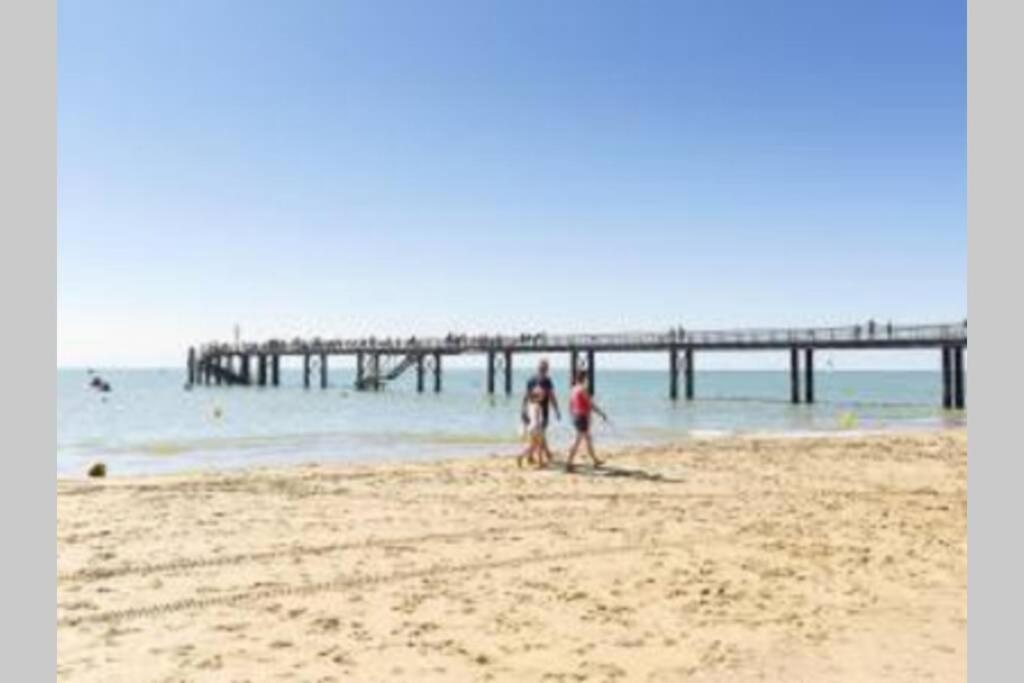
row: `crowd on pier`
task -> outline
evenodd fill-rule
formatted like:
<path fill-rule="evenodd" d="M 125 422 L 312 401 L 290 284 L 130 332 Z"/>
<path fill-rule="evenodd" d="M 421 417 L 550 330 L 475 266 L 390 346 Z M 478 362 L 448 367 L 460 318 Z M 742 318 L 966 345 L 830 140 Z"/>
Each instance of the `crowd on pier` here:
<path fill-rule="evenodd" d="M 451 332 L 441 337 L 426 338 L 389 336 L 383 337 L 370 336 L 351 339 L 295 338 L 291 340 L 275 339 L 260 343 L 236 343 L 213 342 L 199 347 L 200 354 L 261 353 L 339 353 L 372 350 L 403 352 L 420 349 L 445 351 L 482 350 L 546 350 L 556 347 L 586 346 L 599 348 L 603 345 L 637 345 L 789 342 L 893 340 L 912 339 L 922 336 L 966 336 L 966 319 L 961 324 L 918 326 L 896 326 L 890 321 L 883 325 L 872 319 L 864 323 L 844 327 L 728 330 L 691 332 L 680 325 L 661 332 L 606 334 L 551 335 L 545 332 L 523 333 L 516 335 L 473 335 Z"/>

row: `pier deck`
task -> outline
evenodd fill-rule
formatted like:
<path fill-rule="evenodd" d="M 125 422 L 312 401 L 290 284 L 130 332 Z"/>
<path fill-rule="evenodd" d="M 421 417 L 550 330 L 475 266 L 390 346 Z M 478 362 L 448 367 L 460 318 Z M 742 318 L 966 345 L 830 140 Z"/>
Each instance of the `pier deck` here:
<path fill-rule="evenodd" d="M 295 355 L 303 359 L 304 386 L 309 387 L 315 370 L 321 387 L 328 387 L 328 359 L 332 356 L 356 356 L 357 375 L 355 385 L 359 389 L 379 389 L 408 369 L 415 368 L 418 392 L 424 390 L 426 374 L 432 376 L 434 391 L 441 391 L 442 361 L 443 356 L 474 354 L 487 356 L 487 392 L 495 392 L 496 373 L 504 372 L 504 392 L 511 393 L 512 358 L 518 353 L 569 353 L 570 371 L 587 370 L 592 391 L 595 387 L 596 353 L 668 353 L 669 395 L 678 398 L 679 374 L 683 373 L 686 399 L 694 399 L 694 360 L 696 352 L 787 351 L 790 357 L 791 399 L 793 403 L 814 402 L 814 351 L 823 350 L 939 349 L 943 379 L 943 405 L 948 408 L 965 407 L 964 354 L 967 344 L 967 320 L 955 323 L 916 325 L 869 324 L 813 328 L 760 328 L 706 331 L 676 328 L 660 332 L 635 332 L 588 334 L 449 335 L 438 337 L 268 340 L 263 342 L 232 344 L 213 342 L 189 349 L 187 365 L 188 384 L 276 385 L 280 383 L 280 358 Z M 252 358 L 258 361 L 255 374 L 252 367 Z"/>

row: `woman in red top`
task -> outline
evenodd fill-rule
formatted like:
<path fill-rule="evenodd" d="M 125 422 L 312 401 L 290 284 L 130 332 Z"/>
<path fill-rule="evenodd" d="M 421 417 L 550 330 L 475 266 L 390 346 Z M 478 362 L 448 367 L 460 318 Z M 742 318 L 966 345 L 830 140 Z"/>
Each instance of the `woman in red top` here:
<path fill-rule="evenodd" d="M 567 465 L 567 470 L 571 472 L 574 468 L 574 459 L 581 442 L 586 444 L 588 454 L 596 468 L 602 464 L 595 454 L 590 431 L 591 412 L 596 413 L 606 422 L 608 417 L 594 402 L 587 388 L 587 373 L 584 369 L 576 373 L 576 381 L 571 391 L 570 400 L 570 409 L 576 431 L 576 438 L 568 454 Z"/>

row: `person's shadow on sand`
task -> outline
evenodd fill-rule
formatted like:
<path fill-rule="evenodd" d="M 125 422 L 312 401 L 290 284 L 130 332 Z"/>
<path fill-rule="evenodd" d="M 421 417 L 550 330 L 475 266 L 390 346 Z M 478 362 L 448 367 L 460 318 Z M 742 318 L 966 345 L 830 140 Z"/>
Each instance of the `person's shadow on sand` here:
<path fill-rule="evenodd" d="M 599 467 L 578 465 L 566 473 L 595 477 L 624 478 L 664 483 L 684 483 L 685 479 L 668 477 L 660 473 L 614 466 L 604 464 Z"/>

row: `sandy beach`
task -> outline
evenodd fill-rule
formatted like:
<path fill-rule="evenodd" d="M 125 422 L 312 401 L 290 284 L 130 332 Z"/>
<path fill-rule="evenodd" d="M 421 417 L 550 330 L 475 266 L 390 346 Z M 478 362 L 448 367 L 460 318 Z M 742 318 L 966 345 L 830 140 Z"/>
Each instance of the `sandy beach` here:
<path fill-rule="evenodd" d="M 67 681 L 956 681 L 966 680 L 966 492 L 967 438 L 964 430 L 928 433 L 802 438 L 711 439 L 610 453 L 605 472 L 518 471 L 510 457 L 393 465 L 320 466 L 58 483 L 58 677 Z"/>

